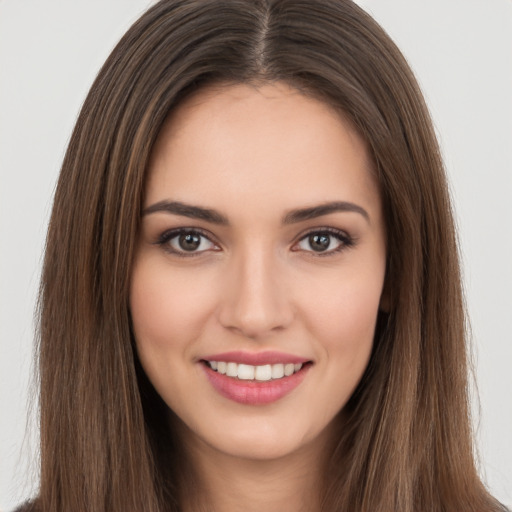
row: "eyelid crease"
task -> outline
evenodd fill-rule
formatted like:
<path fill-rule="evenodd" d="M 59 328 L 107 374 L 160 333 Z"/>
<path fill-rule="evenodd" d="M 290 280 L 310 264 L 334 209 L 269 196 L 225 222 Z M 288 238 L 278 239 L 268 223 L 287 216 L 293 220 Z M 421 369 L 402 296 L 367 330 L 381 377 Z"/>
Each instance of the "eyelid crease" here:
<path fill-rule="evenodd" d="M 164 243 L 170 239 L 176 236 L 183 234 L 198 234 L 205 237 L 213 243 L 217 243 L 213 239 L 213 235 L 206 230 L 196 227 L 178 227 L 166 230 L 159 235 L 155 243 Z"/>
<path fill-rule="evenodd" d="M 350 235 L 344 230 L 337 228 L 326 226 L 316 226 L 305 229 L 302 233 L 297 236 L 298 239 L 302 239 L 307 236 L 312 234 L 319 233 L 328 233 L 337 236 L 343 237 L 349 239 L 354 238 Z"/>

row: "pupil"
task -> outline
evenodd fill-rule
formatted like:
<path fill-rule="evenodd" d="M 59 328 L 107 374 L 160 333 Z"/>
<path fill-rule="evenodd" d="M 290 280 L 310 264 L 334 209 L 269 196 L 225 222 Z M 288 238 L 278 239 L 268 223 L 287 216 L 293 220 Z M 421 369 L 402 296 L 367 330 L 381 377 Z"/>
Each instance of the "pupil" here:
<path fill-rule="evenodd" d="M 182 249 L 188 251 L 192 251 L 198 248 L 200 244 L 200 238 L 197 234 L 184 234 L 180 235 L 179 240 L 179 244 Z"/>
<path fill-rule="evenodd" d="M 330 237 L 329 235 L 321 234 L 320 235 L 316 234 L 317 235 L 312 235 L 309 237 L 309 241 L 311 246 L 313 250 L 318 251 L 322 251 L 326 250 L 329 246 L 330 241 Z"/>

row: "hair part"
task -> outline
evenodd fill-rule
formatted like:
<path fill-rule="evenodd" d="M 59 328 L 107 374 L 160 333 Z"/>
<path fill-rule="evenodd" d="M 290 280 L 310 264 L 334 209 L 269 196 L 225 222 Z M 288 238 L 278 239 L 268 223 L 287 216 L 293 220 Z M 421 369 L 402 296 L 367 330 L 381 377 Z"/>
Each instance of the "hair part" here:
<path fill-rule="evenodd" d="M 39 357 L 41 388 L 41 484 L 38 502 L 41 511 L 178 511 L 193 475 L 175 437 L 169 436 L 164 404 L 144 375 L 135 350 L 128 303 L 131 270 L 143 202 L 145 178 L 152 148 L 166 118 L 183 99 L 202 88 L 222 84 L 284 82 L 335 107 L 355 127 L 367 143 L 382 196 L 386 222 L 388 255 L 386 285 L 390 310 L 379 315 L 373 354 L 365 375 L 345 409 L 346 414 L 326 474 L 322 511 L 498 511 L 500 505 L 486 492 L 475 470 L 468 402 L 465 321 L 455 231 L 444 170 L 431 120 L 418 86 L 402 54 L 373 19 L 349 0 L 163 0 L 148 10 L 126 33 L 102 67 L 82 107 L 62 166 L 49 227 L 40 295 Z"/>

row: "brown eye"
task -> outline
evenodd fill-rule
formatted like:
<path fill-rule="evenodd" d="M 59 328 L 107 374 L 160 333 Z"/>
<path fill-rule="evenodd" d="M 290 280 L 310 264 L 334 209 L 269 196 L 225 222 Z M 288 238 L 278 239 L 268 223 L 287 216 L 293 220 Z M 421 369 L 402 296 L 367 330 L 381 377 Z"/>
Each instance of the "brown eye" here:
<path fill-rule="evenodd" d="M 163 234 L 159 239 L 157 243 L 163 247 L 167 252 L 179 255 L 186 256 L 188 255 L 193 256 L 208 251 L 215 250 L 219 250 L 219 247 L 200 231 L 179 229 L 180 230 L 172 230 Z"/>
<path fill-rule="evenodd" d="M 349 235 L 342 231 L 331 229 L 323 230 L 311 232 L 303 237 L 296 246 L 296 250 L 313 253 L 329 255 L 339 252 L 354 245 L 354 240 Z"/>
<path fill-rule="evenodd" d="M 316 234 L 308 236 L 308 242 L 310 246 L 314 251 L 318 252 L 322 252 L 328 249 L 331 242 L 331 236 L 324 234 Z"/>
<path fill-rule="evenodd" d="M 193 233 L 186 233 L 188 234 L 183 234 L 178 237 L 178 243 L 180 248 L 185 251 L 194 251 L 200 247 L 201 241 L 201 236 L 197 234 Z"/>

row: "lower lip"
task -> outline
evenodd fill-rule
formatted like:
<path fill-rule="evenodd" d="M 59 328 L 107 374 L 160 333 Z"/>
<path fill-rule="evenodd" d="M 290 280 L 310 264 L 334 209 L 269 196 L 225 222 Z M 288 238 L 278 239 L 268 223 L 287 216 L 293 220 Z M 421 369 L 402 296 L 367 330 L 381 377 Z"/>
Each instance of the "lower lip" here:
<path fill-rule="evenodd" d="M 206 363 L 201 364 L 210 383 L 219 394 L 235 402 L 248 405 L 262 405 L 271 403 L 280 399 L 295 389 L 304 379 L 311 365 L 312 364 L 306 364 L 297 372 L 290 376 L 279 379 L 267 381 L 247 381 L 227 376 L 211 369 Z"/>

